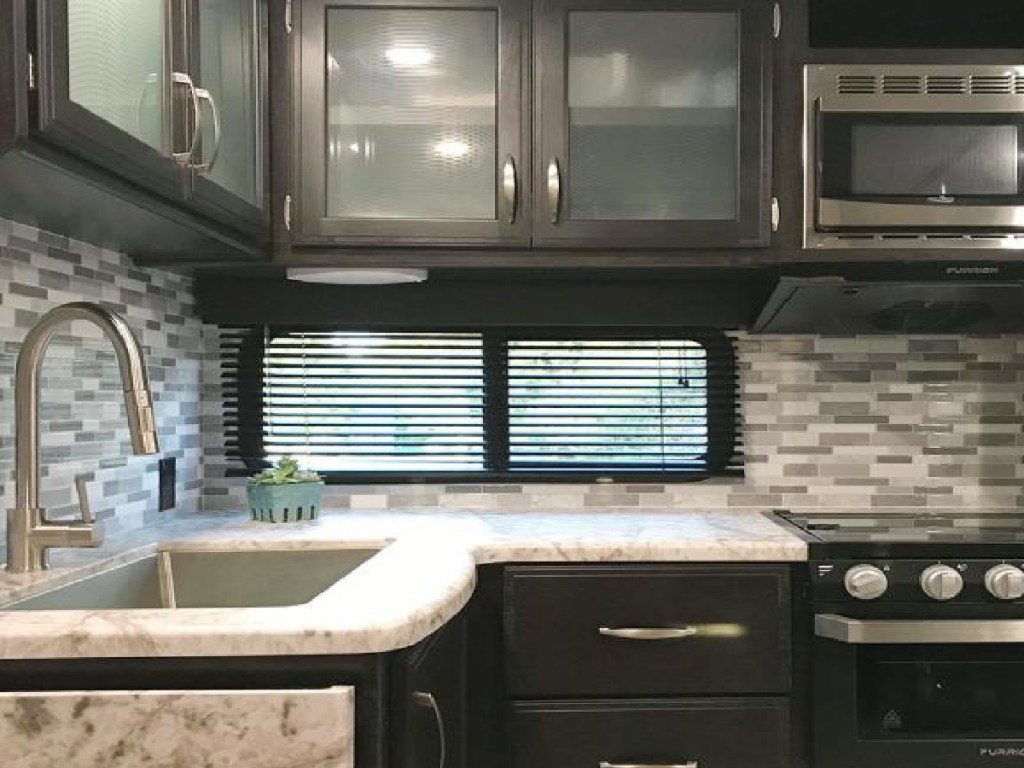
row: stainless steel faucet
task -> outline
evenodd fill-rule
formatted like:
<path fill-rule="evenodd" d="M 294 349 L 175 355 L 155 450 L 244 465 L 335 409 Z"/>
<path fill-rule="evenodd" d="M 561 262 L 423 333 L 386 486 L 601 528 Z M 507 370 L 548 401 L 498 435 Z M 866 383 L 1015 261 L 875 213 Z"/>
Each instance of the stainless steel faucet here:
<path fill-rule="evenodd" d="M 50 342 L 61 325 L 76 320 L 86 320 L 98 326 L 112 342 L 119 365 L 134 454 L 153 454 L 159 451 L 149 385 L 140 345 L 124 319 L 96 304 L 78 302 L 59 306 L 45 314 L 26 336 L 17 359 L 15 398 L 16 422 L 16 507 L 7 511 L 7 571 L 18 573 L 41 570 L 48 567 L 47 549 L 55 547 L 95 547 L 101 542 L 96 526 L 83 505 L 83 521 L 60 522 L 48 521 L 39 505 L 40 464 L 39 459 L 39 383 L 42 361 Z"/>

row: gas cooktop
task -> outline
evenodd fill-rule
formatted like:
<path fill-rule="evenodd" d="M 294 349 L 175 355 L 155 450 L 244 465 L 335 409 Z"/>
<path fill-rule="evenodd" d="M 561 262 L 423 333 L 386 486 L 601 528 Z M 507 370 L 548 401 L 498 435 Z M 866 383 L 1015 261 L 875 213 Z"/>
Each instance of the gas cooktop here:
<path fill-rule="evenodd" d="M 812 559 L 819 557 L 962 557 L 966 556 L 1015 557 L 1024 555 L 1024 513 L 976 512 L 960 514 L 910 513 L 885 514 L 837 513 L 798 513 L 776 509 L 775 518 L 797 529 L 807 541 Z"/>

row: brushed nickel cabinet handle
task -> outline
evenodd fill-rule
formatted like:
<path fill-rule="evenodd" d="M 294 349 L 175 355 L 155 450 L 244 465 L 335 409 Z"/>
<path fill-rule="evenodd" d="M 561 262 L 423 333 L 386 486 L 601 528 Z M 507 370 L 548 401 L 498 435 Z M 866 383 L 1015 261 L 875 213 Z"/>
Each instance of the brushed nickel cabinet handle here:
<path fill-rule="evenodd" d="M 550 160 L 547 170 L 547 191 L 548 203 L 551 214 L 551 223 L 557 224 L 560 218 L 561 198 L 561 173 L 559 163 L 556 156 Z"/>
<path fill-rule="evenodd" d="M 599 761 L 599 768 L 699 768 L 699 761 L 688 761 L 680 763 L 670 764 L 640 763 L 617 763 L 606 761 Z"/>
<path fill-rule="evenodd" d="M 698 629 L 694 627 L 683 627 L 679 628 L 665 627 L 660 628 L 654 627 L 649 628 L 637 627 L 599 627 L 598 632 L 603 636 L 637 640 L 659 640 L 680 639 L 694 636 L 698 634 Z"/>
<path fill-rule="evenodd" d="M 506 216 L 507 223 L 511 224 L 515 222 L 517 213 L 518 199 L 518 182 L 517 171 L 513 155 L 508 155 L 503 166 L 502 173 L 502 191 L 505 204 Z"/>
<path fill-rule="evenodd" d="M 195 92 L 199 101 L 205 101 L 209 106 L 212 119 L 213 137 L 213 147 L 209 159 L 203 158 L 205 162 L 193 163 L 191 166 L 196 173 L 203 175 L 210 173 L 213 169 L 220 152 L 222 141 L 222 124 L 219 109 L 215 99 L 207 89 L 197 88 Z"/>
<path fill-rule="evenodd" d="M 191 141 L 187 152 L 172 152 L 171 158 L 180 165 L 188 166 L 192 164 L 199 141 L 201 116 L 200 111 L 201 106 L 197 89 L 189 73 L 174 71 L 172 75 L 172 83 L 185 86 L 188 90 L 190 100 L 192 104 L 191 129 Z"/>
<path fill-rule="evenodd" d="M 439 753 L 438 768 L 446 768 L 447 752 L 445 728 L 443 715 L 434 695 L 428 692 L 416 691 L 412 693 L 413 702 L 419 706 L 432 710 L 435 720 L 438 735 L 439 745 Z"/>

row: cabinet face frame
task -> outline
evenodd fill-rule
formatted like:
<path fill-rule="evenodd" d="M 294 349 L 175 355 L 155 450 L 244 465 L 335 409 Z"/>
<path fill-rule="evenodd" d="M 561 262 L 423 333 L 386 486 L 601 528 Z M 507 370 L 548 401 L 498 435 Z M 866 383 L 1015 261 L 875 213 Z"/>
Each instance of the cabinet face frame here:
<path fill-rule="evenodd" d="M 173 63 L 174 29 L 181 21 L 179 0 L 164 0 L 164 32 L 162 66 L 165 76 L 158 96 L 165 109 L 161 129 L 162 152 L 117 127 L 70 99 L 68 12 L 68 0 L 39 0 L 36 10 L 35 28 L 29 32 L 35 34 L 36 92 L 38 96 L 37 131 L 40 137 L 65 150 L 169 199 L 181 201 L 185 198 L 185 174 L 169 155 L 174 144 L 175 102 L 172 96 L 171 75 Z"/>
<path fill-rule="evenodd" d="M 295 24 L 292 36 L 296 38 L 295 106 L 293 113 L 294 180 L 292 210 L 292 242 L 312 244 L 434 245 L 455 243 L 467 245 L 525 245 L 529 243 L 530 188 L 530 160 L 524 153 L 530 111 L 523 85 L 529 82 L 529 63 L 525 38 L 529 5 L 518 0 L 365 0 L 361 2 L 338 2 L 334 0 L 310 0 L 295 4 Z M 495 195 L 497 218 L 490 220 L 343 219 L 326 216 L 326 91 L 326 12 L 335 9 L 495 10 L 498 17 L 498 36 Z M 518 177 L 518 192 L 514 219 L 510 220 L 508 207 L 501 195 L 502 169 L 507 157 L 513 157 Z"/>
<path fill-rule="evenodd" d="M 534 244 L 544 246 L 689 248 L 707 246 L 757 247 L 770 244 L 769 206 L 771 129 L 772 5 L 768 0 L 537 0 L 534 21 L 534 89 L 536 109 L 534 135 Z M 733 220 L 572 220 L 565 217 L 569 163 L 568 56 L 568 14 L 582 11 L 659 12 L 736 12 L 739 19 L 738 51 L 740 55 L 738 117 L 739 154 L 737 168 L 737 218 Z M 557 157 L 561 172 L 562 213 L 557 223 L 552 221 L 552 211 L 546 197 L 548 163 Z"/>

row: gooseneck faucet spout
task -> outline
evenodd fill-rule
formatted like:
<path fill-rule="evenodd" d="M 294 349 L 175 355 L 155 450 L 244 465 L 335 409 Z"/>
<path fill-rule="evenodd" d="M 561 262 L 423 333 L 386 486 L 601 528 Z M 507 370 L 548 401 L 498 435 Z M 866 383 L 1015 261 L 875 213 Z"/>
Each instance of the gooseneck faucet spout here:
<path fill-rule="evenodd" d="M 95 525 L 91 521 L 55 522 L 47 520 L 39 504 L 40 463 L 39 456 L 39 422 L 40 376 L 43 358 L 51 340 L 61 326 L 75 320 L 89 321 L 100 328 L 113 344 L 121 376 L 134 454 L 153 454 L 159 452 L 150 388 L 140 345 L 124 319 L 96 304 L 79 302 L 58 306 L 44 315 L 26 336 L 17 359 L 15 393 L 16 429 L 16 507 L 8 511 L 7 544 L 7 571 L 24 572 L 40 570 L 48 566 L 47 549 L 58 546 L 77 547 L 97 546 L 99 542 Z"/>

